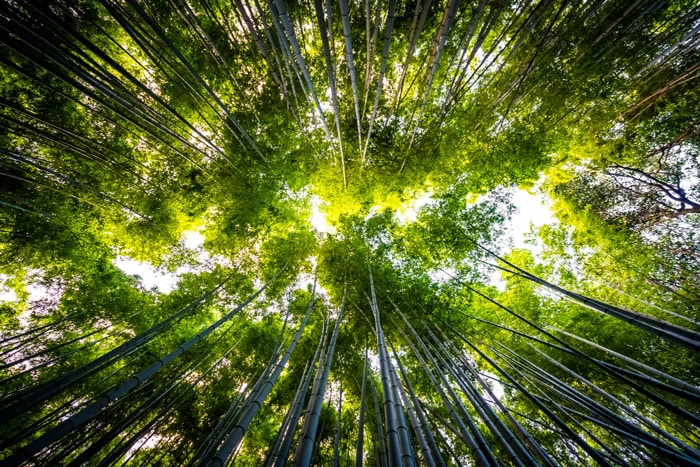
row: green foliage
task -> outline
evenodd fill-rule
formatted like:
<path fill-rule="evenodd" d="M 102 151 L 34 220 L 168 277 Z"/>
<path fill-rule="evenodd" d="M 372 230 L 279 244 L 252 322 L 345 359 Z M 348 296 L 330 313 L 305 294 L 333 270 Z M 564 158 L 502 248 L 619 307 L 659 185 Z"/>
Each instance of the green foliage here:
<path fill-rule="evenodd" d="M 472 449 L 439 391 L 458 388 L 461 420 L 475 419 L 471 434 L 482 433 L 497 462 L 513 461 L 473 399 L 478 394 L 497 406 L 474 373 L 487 378 L 497 397 L 558 463 L 577 466 L 595 461 L 587 445 L 635 465 L 682 462 L 638 442 L 640 433 L 696 461 L 697 438 L 686 428 L 697 422 L 697 399 L 684 394 L 674 377 L 697 386 L 700 364 L 697 354 L 633 323 L 586 307 L 520 273 L 496 270 L 517 267 L 590 300 L 640 313 L 667 332 L 696 332 L 700 311 L 700 220 L 697 7 L 692 0 L 664 2 L 461 2 L 449 28 L 444 27 L 452 2 L 433 2 L 425 13 L 412 2 L 397 1 L 391 30 L 385 2 L 349 3 L 349 18 L 342 17 L 343 2 L 322 5 L 331 47 L 327 57 L 312 2 L 82 1 L 12 2 L 0 8 L 0 294 L 0 410 L 9 412 L 27 403 L 0 431 L 0 457 L 8 457 L 74 414 L 107 400 L 93 418 L 31 455 L 36 464 L 96 462 L 114 453 L 115 461 L 177 466 L 211 457 L 237 425 L 261 385 L 271 384 L 271 392 L 229 459 L 240 465 L 262 465 L 294 398 L 305 368 L 313 375 L 328 355 L 330 336 L 344 298 L 345 304 L 311 464 L 332 465 L 341 388 L 339 466 L 354 462 L 360 406 L 366 404 L 365 465 L 378 461 L 377 416 L 370 396 L 361 397 L 365 350 L 380 399 L 388 394 L 378 374 L 377 320 L 431 422 L 447 464 L 471 463 Z M 517 187 L 549 195 L 557 222 L 541 225 L 529 241 L 537 248 L 509 250 Z M 172 278 L 174 290 L 146 289 L 144 277 L 119 270 L 119 260 L 134 260 Z M 655 383 L 633 374 L 641 368 L 608 352 L 623 354 L 663 373 Z M 270 375 L 303 322 L 306 327 L 278 379 Z M 544 403 L 586 442 L 578 443 L 537 404 Z M 113 350 L 121 352 L 62 387 L 63 382 Z M 344 18 L 353 47 L 354 79 L 346 55 Z M 330 228 L 324 233 L 313 228 L 317 204 Z M 136 378 L 135 387 L 118 396 L 103 395 Z M 203 246 L 187 244 L 193 231 L 204 236 Z M 340 97 L 337 111 L 331 103 L 332 84 Z M 635 424 L 631 428 L 596 404 Z M 496 407 L 499 419 L 511 423 L 505 410 Z M 282 4 L 291 24 L 281 24 Z M 617 365 L 612 371 L 593 359 Z M 299 403 L 306 408 L 310 386 Z"/>

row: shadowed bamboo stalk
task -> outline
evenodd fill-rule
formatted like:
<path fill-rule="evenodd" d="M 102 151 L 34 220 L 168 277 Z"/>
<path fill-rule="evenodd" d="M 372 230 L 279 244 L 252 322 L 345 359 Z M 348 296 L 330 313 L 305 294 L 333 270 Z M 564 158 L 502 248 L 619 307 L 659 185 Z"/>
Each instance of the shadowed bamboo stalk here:
<path fill-rule="evenodd" d="M 459 283 L 471 291 L 502 309 L 550 338 L 577 356 L 582 358 L 590 362 L 620 381 L 638 391 L 654 402 L 662 406 L 666 409 L 682 417 L 696 425 L 700 423 L 697 416 L 682 408 L 677 406 L 655 393 L 649 390 L 626 377 L 622 372 L 614 371 L 610 365 L 592 358 L 585 353 L 572 347 L 537 324 L 507 307 L 489 297 L 476 289 L 464 283 L 448 273 L 447 274 Z"/>
<path fill-rule="evenodd" d="M 438 381 L 433 372 L 421 353 L 412 340 L 405 332 L 401 331 L 404 339 L 411 349 L 423 368 L 424 371 L 429 378 L 433 386 L 438 393 L 446 408 L 448 409 L 453 420 L 458 426 L 456 433 L 461 440 L 470 448 L 472 454 L 478 464 L 483 466 L 496 465 L 497 463 L 491 452 L 485 444 L 476 440 L 469 431 L 458 414 L 454 404 L 447 395 L 443 386 L 445 382 L 444 375 L 438 372 L 443 384 Z M 400 315 L 413 337 L 419 345 L 421 344 L 419 337 L 402 312 Z"/>
<path fill-rule="evenodd" d="M 417 118 L 411 134 L 406 156 L 402 163 L 399 173 L 403 171 L 408 154 L 413 144 L 414 139 L 426 106 L 444 48 L 451 27 L 456 13 L 459 6 L 460 0 L 449 0 L 444 11 L 442 20 L 432 44 L 431 69 L 428 75 L 425 93 L 422 100 Z"/>
<path fill-rule="evenodd" d="M 360 110 L 357 81 L 354 63 L 354 55 L 351 36 L 351 32 L 348 2 L 347 0 L 339 0 L 340 4 L 340 11 L 342 20 L 345 44 L 346 56 L 346 60 L 350 77 L 353 96 L 353 100 L 358 136 L 358 147 L 362 147 L 362 132 Z"/>
<path fill-rule="evenodd" d="M 216 294 L 233 275 L 229 276 L 213 289 L 205 293 L 198 299 L 165 320 L 155 325 L 149 329 L 94 360 L 90 363 L 30 389 L 13 394 L 1 401 L 4 407 L 0 413 L 3 419 L 7 420 L 27 411 L 73 384 L 129 355 L 157 336 L 161 332 L 177 322 L 201 304 Z M 237 312 L 257 297 L 263 291 L 261 289 L 236 308 Z"/>
<path fill-rule="evenodd" d="M 322 126 L 329 140 L 332 140 L 332 137 L 312 81 L 305 61 L 302 55 L 297 39 L 294 28 L 292 25 L 282 0 L 272 0 L 277 10 L 278 14 L 293 50 L 299 67 L 306 82 L 307 87 L 315 104 Z"/>
<path fill-rule="evenodd" d="M 492 348 L 510 367 L 512 371 L 519 375 L 533 390 L 542 394 L 536 397 L 551 408 L 558 411 L 580 431 L 595 442 L 599 446 L 606 450 L 609 454 L 601 453 L 614 462 L 620 464 L 626 463 L 619 455 L 620 444 L 613 448 L 603 441 L 588 428 L 581 424 L 572 411 L 565 404 L 575 404 L 584 410 L 588 410 L 615 423 L 620 421 L 618 416 L 608 409 L 580 392 L 568 386 L 555 377 L 503 346 L 499 346 L 508 351 L 509 356 Z M 546 392 L 562 399 L 564 402 L 557 402 L 553 397 L 547 397 Z M 676 456 L 682 459 L 686 457 L 676 451 Z M 645 433 L 637 428 L 632 428 L 640 433 Z M 529 372 L 530 376 L 524 375 Z"/>
<path fill-rule="evenodd" d="M 375 417 L 377 424 L 376 437 L 379 441 L 379 451 L 378 462 L 382 467 L 386 467 L 390 466 L 387 453 L 386 446 L 384 426 L 382 414 L 380 407 L 379 397 L 373 374 L 371 375 L 370 380 L 372 388 L 373 399 L 375 412 Z"/>
<path fill-rule="evenodd" d="M 386 70 L 394 20 L 396 5 L 396 0 L 389 0 L 389 4 L 388 8 L 382 57 L 373 107 L 369 122 L 368 132 L 365 141 L 365 145 L 362 152 L 362 162 L 364 165 L 367 155 L 367 151 L 371 137 L 373 128 L 377 114 L 380 99 L 384 84 L 384 77 Z"/>
<path fill-rule="evenodd" d="M 3 460 L 6 464 L 19 463 L 30 459 L 35 455 L 96 417 L 101 413 L 104 408 L 118 400 L 130 391 L 143 383 L 163 368 L 196 344 L 204 339 L 223 324 L 228 321 L 244 307 L 255 299 L 273 281 L 277 278 L 282 271 L 280 271 L 254 294 L 241 304 L 176 349 L 152 364 L 115 388 L 101 395 L 97 400 L 73 415 L 64 420 L 56 426 L 23 447 L 17 450 Z"/>
<path fill-rule="evenodd" d="M 303 427 L 299 438 L 299 442 L 295 456 L 294 465 L 298 467 L 307 467 L 310 463 L 312 454 L 320 417 L 322 405 L 332 362 L 345 304 L 345 291 L 334 329 L 325 358 L 323 367 L 318 368 L 316 377 L 318 382 L 315 386 L 308 404 Z"/>
<path fill-rule="evenodd" d="M 457 365 L 450 361 L 452 357 L 445 347 L 441 345 L 437 338 L 427 326 L 427 331 L 433 339 L 432 346 L 435 350 L 434 354 L 452 376 L 477 412 L 511 460 L 513 464 L 517 466 L 532 465 L 536 465 L 536 461 L 532 457 L 508 428 L 496 415 L 490 406 L 472 384 Z"/>
<path fill-rule="evenodd" d="M 648 365 L 619 353 L 576 335 L 549 325 L 548 328 L 584 343 L 592 347 L 600 350 L 648 372 L 672 382 L 677 385 L 682 389 L 696 395 L 700 395 L 700 387 L 691 384 Z"/>
<path fill-rule="evenodd" d="M 343 394 L 342 381 L 341 379 L 337 408 L 337 423 L 335 435 L 334 439 L 333 454 L 333 467 L 339 467 L 340 445 L 340 440 L 342 421 L 342 410 Z"/>
<path fill-rule="evenodd" d="M 391 381 L 391 387 L 394 403 L 393 409 L 397 420 L 397 429 L 402 453 L 402 457 L 401 461 L 403 466 L 415 466 L 415 454 L 409 436 L 409 431 L 406 423 L 406 419 L 404 413 L 404 407 L 402 404 L 402 397 L 400 393 L 400 382 L 396 373 L 393 363 L 390 359 L 387 350 L 387 354 Z"/>
<path fill-rule="evenodd" d="M 538 354 L 561 370 L 577 379 L 585 385 L 589 387 L 606 399 L 610 401 L 633 417 L 639 420 L 645 425 L 656 433 L 669 439 L 679 446 L 687 453 L 694 456 L 700 461 L 700 452 L 692 448 L 677 438 L 661 428 L 655 423 L 616 397 L 603 390 L 589 380 L 556 361 L 540 350 L 529 344 L 532 349 Z"/>
<path fill-rule="evenodd" d="M 304 401 L 306 396 L 314 374 L 314 368 L 323 366 L 323 352 L 327 336 L 328 328 L 326 319 L 324 320 L 320 339 L 310 364 L 306 378 L 300 385 L 297 392 L 298 403 L 292 412 L 290 408 L 291 415 L 284 434 L 279 451 L 273 459 L 268 461 L 265 465 L 270 466 L 272 461 L 274 461 L 274 467 L 281 467 L 286 465 L 296 429 L 304 407 Z M 312 388 L 312 392 L 314 392 L 316 385 L 315 379 Z"/>
<path fill-rule="evenodd" d="M 331 54 L 331 44 L 329 44 L 328 30 L 332 33 L 331 9 L 327 11 L 329 24 L 327 31 L 324 15 L 322 0 L 314 0 L 314 4 L 321 36 L 328 77 L 330 86 L 333 111 L 337 134 L 336 133 L 339 148 L 343 180 L 343 187 L 347 186 L 346 170 L 339 115 L 338 96 L 336 82 L 336 77 L 335 66 Z"/>
<path fill-rule="evenodd" d="M 265 464 L 266 467 L 284 465 L 288 456 L 289 448 L 291 444 L 291 439 L 302 410 L 304 397 L 308 389 L 311 379 L 312 372 L 311 368 L 316 359 L 315 358 L 306 365 L 291 405 L 284 418 L 274 442 L 270 449 Z M 286 443 L 289 438 L 289 444 Z"/>
<path fill-rule="evenodd" d="M 393 374 L 399 394 L 398 394 L 402 405 L 406 408 L 413 431 L 413 432 L 420 447 L 423 459 L 426 465 L 431 466 L 435 466 L 433 455 L 423 432 L 423 426 L 419 421 L 408 395 L 396 371 L 394 371 Z M 398 366 L 401 365 L 399 357 L 392 343 L 390 343 L 393 354 Z"/>
<path fill-rule="evenodd" d="M 498 260 L 510 266 L 513 270 L 496 265 L 492 266 L 509 273 L 529 280 L 572 299 L 584 306 L 619 319 L 658 336 L 662 338 L 693 350 L 700 350 L 700 337 L 699 333 L 653 317 L 614 306 L 565 289 L 530 273 L 501 257 L 492 251 L 477 243 L 477 246 Z"/>
<path fill-rule="evenodd" d="M 371 297 L 369 304 L 374 316 L 374 325 L 377 338 L 377 344 L 379 356 L 381 383 L 383 397 L 384 419 L 388 448 L 388 452 L 387 456 L 389 465 L 401 465 L 403 457 L 400 443 L 398 429 L 398 423 L 394 409 L 395 403 L 391 386 L 390 365 L 388 357 L 380 315 L 375 292 L 373 276 L 371 266 L 368 265 L 369 273 Z"/>
<path fill-rule="evenodd" d="M 306 311 L 304 318 L 292 340 L 286 352 L 270 371 L 268 374 L 264 374 L 264 381 L 259 390 L 251 395 L 252 398 L 245 403 L 247 407 L 244 412 L 239 418 L 236 424 L 228 434 L 214 456 L 206 461 L 206 464 L 210 466 L 214 465 L 225 466 L 241 442 L 250 424 L 272 389 L 282 371 L 285 367 L 297 344 L 305 328 L 308 321 L 315 302 L 315 297 L 316 282 L 314 279 L 314 285 L 311 295 L 311 299 Z"/>
<path fill-rule="evenodd" d="M 574 442 L 596 461 L 602 465 L 610 466 L 610 464 L 600 453 L 586 442 L 550 409 L 529 391 L 508 372 L 471 342 L 470 340 L 447 323 L 443 322 L 456 336 L 464 342 L 492 366 L 497 371 L 501 374 L 514 386 L 529 399 L 544 413 Z"/>
<path fill-rule="evenodd" d="M 365 343 L 364 361 L 360 401 L 360 407 L 358 425 L 358 433 L 356 445 L 355 466 L 358 467 L 363 467 L 364 443 L 364 421 L 366 402 L 366 392 L 367 374 L 368 364 L 367 343 Z"/>

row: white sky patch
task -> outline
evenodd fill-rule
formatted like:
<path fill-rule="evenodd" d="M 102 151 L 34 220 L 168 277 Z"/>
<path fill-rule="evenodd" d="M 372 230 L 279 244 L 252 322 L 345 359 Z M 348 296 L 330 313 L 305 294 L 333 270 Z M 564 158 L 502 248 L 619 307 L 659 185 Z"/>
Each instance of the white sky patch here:
<path fill-rule="evenodd" d="M 17 302 L 19 299 L 14 289 L 6 288 L 4 288 L 0 290 L 0 303 L 13 302 Z"/>
<path fill-rule="evenodd" d="M 428 276 L 430 277 L 432 281 L 441 284 L 449 281 L 458 276 L 457 271 L 455 267 L 450 267 L 445 269 L 435 269 L 427 271 Z"/>
<path fill-rule="evenodd" d="M 28 299 L 30 302 L 34 302 L 46 299 L 52 296 L 51 292 L 48 287 L 35 283 L 30 283 L 25 288 L 29 295 Z"/>
<path fill-rule="evenodd" d="M 140 439 L 127 451 L 126 455 L 126 459 L 130 459 L 136 452 L 142 449 L 152 449 L 156 447 L 162 439 L 162 437 L 156 433 L 147 433 Z"/>
<path fill-rule="evenodd" d="M 150 90 L 155 94 L 161 98 L 161 90 L 158 84 L 155 79 L 155 75 L 152 69 L 149 68 L 145 70 L 146 74 L 144 81 L 149 90 Z M 140 59 L 143 60 L 143 58 Z"/>
<path fill-rule="evenodd" d="M 28 306 L 18 317 L 21 327 L 26 328 L 31 325 L 32 316 L 45 316 L 49 314 L 51 309 L 55 308 L 58 304 L 65 289 L 56 283 L 45 285 L 41 282 L 42 271 L 29 269 L 27 279 L 33 281 L 23 286 L 24 290 L 28 295 L 26 302 Z M 11 277 L 5 274 L 0 274 L 0 303 L 15 303 L 20 302 L 20 298 L 17 294 L 17 290 L 7 285 Z"/>
<path fill-rule="evenodd" d="M 314 230 L 315 230 L 319 233 L 328 233 L 332 235 L 336 233 L 336 229 L 328 224 L 323 208 L 328 204 L 316 195 L 311 195 L 311 213 L 309 220 Z"/>
<path fill-rule="evenodd" d="M 330 311 L 330 315 L 333 320 L 337 317 L 338 309 L 331 305 L 333 303 L 327 290 L 317 282 L 315 291 L 316 297 L 326 303 Z M 294 289 L 302 289 L 304 290 L 313 288 L 314 280 L 314 276 L 311 272 L 310 274 L 302 273 L 298 277 L 294 286 Z"/>
<path fill-rule="evenodd" d="M 177 273 L 163 272 L 157 270 L 154 266 L 147 262 L 141 262 L 125 256 L 118 256 L 113 262 L 116 267 L 126 274 L 131 275 L 139 275 L 142 285 L 147 289 L 155 289 L 161 293 L 167 294 L 173 291 L 176 287 L 179 281 L 179 277 Z"/>
<path fill-rule="evenodd" d="M 304 200 L 309 194 L 309 190 L 308 186 L 304 187 L 299 190 L 293 191 L 285 182 L 284 187 L 284 191 L 287 197 L 288 198 L 296 202 L 300 202 Z"/>
<path fill-rule="evenodd" d="M 319 98 L 319 104 L 320 108 L 324 115 L 329 132 L 332 137 L 331 141 L 335 141 L 335 128 L 331 121 L 327 118 L 325 118 L 325 115 L 334 114 L 334 108 L 332 102 L 332 92 L 330 86 L 323 94 L 316 94 Z M 314 104 L 309 110 L 306 115 L 307 119 L 307 123 L 306 127 L 308 132 L 312 132 L 323 128 L 323 123 L 317 106 Z M 325 94 L 326 100 L 320 99 Z M 327 135 L 323 138 L 328 142 Z M 339 93 L 338 96 L 340 98 Z"/>
<path fill-rule="evenodd" d="M 6 285 L 6 283 L 10 278 L 9 276 L 4 274 L 0 274 L 0 303 L 13 302 L 17 302 L 19 299 L 14 289 Z"/>
<path fill-rule="evenodd" d="M 211 256 L 203 247 L 205 236 L 199 231 L 183 231 L 180 241 L 186 249 L 196 251 L 196 266 L 184 265 L 179 267 L 173 272 L 166 271 L 156 268 L 150 262 L 140 262 L 127 256 L 118 256 L 112 263 L 126 274 L 139 276 L 144 287 L 149 290 L 156 289 L 159 293 L 168 294 L 176 288 L 182 275 L 188 273 L 200 273 L 206 271 L 210 271 L 215 264 L 231 268 L 230 260 L 220 255 Z"/>
<path fill-rule="evenodd" d="M 499 381 L 495 374 L 482 369 L 481 372 L 483 378 L 484 374 L 487 377 L 483 379 L 489 384 L 494 395 L 500 402 L 505 392 L 505 388 Z"/>
<path fill-rule="evenodd" d="M 396 211 L 395 215 L 401 224 L 412 223 L 416 221 L 419 210 L 433 201 L 432 197 L 433 193 L 432 188 L 420 193 L 420 194 L 412 200 L 404 204 Z"/>
<path fill-rule="evenodd" d="M 370 209 L 368 213 L 362 220 L 367 221 L 377 214 L 380 210 L 381 209 L 381 205 L 375 205 L 370 208 Z"/>
<path fill-rule="evenodd" d="M 512 244 L 512 248 L 530 250 L 535 258 L 542 253 L 542 244 L 538 241 L 534 244 L 526 242 L 534 230 L 546 224 L 552 224 L 557 222 L 551 210 L 552 201 L 542 194 L 534 194 L 522 189 L 513 190 L 512 202 L 517 209 L 510 220 L 505 225 L 506 236 L 504 240 Z M 502 291 L 505 290 L 506 283 L 501 277 L 501 271 L 494 269 L 491 273 L 489 283 Z"/>
<path fill-rule="evenodd" d="M 331 94 L 330 87 L 327 93 L 326 93 L 328 97 L 329 100 L 321 100 L 319 101 L 320 107 L 324 114 L 330 113 L 334 113 L 334 109 L 331 100 Z M 319 120 L 320 122 L 320 116 L 317 110 L 315 114 Z M 328 123 L 328 119 L 326 119 L 327 125 Z M 330 131 L 330 126 L 329 129 Z"/>
<path fill-rule="evenodd" d="M 380 362 L 379 355 L 370 349 L 368 349 L 368 361 L 370 369 L 377 374 L 380 374 Z M 373 339 L 376 341 L 376 337 L 373 332 L 370 336 L 370 340 Z"/>
<path fill-rule="evenodd" d="M 527 244 L 526 241 L 533 228 L 538 228 L 546 224 L 552 224 L 556 222 L 551 210 L 551 200 L 540 194 L 533 194 L 525 190 L 519 189 L 514 194 L 512 200 L 517 209 L 511 220 L 507 224 L 509 235 L 513 243 L 514 248 L 521 248 L 530 249 L 536 257 L 542 250 L 541 245 L 537 245 Z"/>
<path fill-rule="evenodd" d="M 332 105 L 332 90 L 330 86 L 329 86 L 325 93 L 326 99 L 328 99 L 328 103 L 331 107 L 331 111 L 333 110 Z M 342 94 L 341 89 L 336 86 L 336 95 L 339 102 L 341 101 Z M 323 106 L 324 102 L 321 102 L 323 108 Z"/>
<path fill-rule="evenodd" d="M 186 248 L 194 250 L 202 247 L 204 243 L 205 237 L 200 232 L 196 231 L 186 231 L 182 233 L 182 240 Z"/>

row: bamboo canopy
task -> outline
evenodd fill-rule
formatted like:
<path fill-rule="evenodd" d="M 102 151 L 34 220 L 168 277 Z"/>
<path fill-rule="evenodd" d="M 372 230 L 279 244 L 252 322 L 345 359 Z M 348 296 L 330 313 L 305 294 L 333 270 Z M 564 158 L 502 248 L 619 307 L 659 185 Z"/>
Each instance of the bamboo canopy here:
<path fill-rule="evenodd" d="M 700 5 L 691 0 L 496 1 L 422 0 L 233 0 L 53 0 L 4 2 L 0 7 L 0 412 L 0 465 L 410 466 L 700 465 L 700 162 L 700 91 Z"/>

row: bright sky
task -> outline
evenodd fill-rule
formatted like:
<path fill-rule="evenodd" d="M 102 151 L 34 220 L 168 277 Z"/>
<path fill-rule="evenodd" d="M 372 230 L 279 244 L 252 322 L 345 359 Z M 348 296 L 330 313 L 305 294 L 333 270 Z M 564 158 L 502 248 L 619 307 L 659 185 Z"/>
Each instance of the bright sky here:
<path fill-rule="evenodd" d="M 539 194 L 533 194 L 525 190 L 519 189 L 514 192 L 512 200 L 517 209 L 507 227 L 508 236 L 512 240 L 514 248 L 524 248 L 529 249 L 537 256 L 541 251 L 541 245 L 533 245 L 525 244 L 525 240 L 533 227 L 537 228 L 547 224 L 555 223 L 556 221 L 551 212 L 551 200 L 544 196 Z"/>
<path fill-rule="evenodd" d="M 507 239 L 515 248 L 527 248 L 537 255 L 541 252 L 541 244 L 525 244 L 526 239 L 532 228 L 555 222 L 550 209 L 551 201 L 539 194 L 532 194 L 525 190 L 519 189 L 514 191 L 512 200 L 517 210 L 506 225 Z M 181 275 L 194 270 L 187 266 L 180 267 L 174 272 L 159 270 L 147 262 L 140 262 L 127 256 L 118 256 L 114 261 L 115 265 L 126 274 L 139 276 L 145 289 L 155 289 L 161 293 L 168 294 L 176 288 Z M 402 224 L 415 222 L 418 211 L 432 200 L 432 190 L 427 190 L 397 210 L 396 216 Z M 328 224 L 323 210 L 325 203 L 319 196 L 311 195 L 311 214 L 309 220 L 315 230 L 320 233 L 336 234 L 336 229 Z M 185 231 L 181 239 L 186 249 L 199 250 L 199 262 L 203 263 L 211 259 L 206 251 L 202 248 L 205 237 L 200 231 Z M 0 277 L 0 302 L 16 301 L 18 298 L 15 291 L 3 285 L 7 278 Z M 31 301 L 43 299 L 46 293 L 43 288 L 32 284 L 27 287 Z M 489 281 L 501 290 L 506 284 L 500 277 L 501 273 L 495 270 Z"/>
<path fill-rule="evenodd" d="M 546 196 L 539 194 L 534 194 L 522 189 L 513 190 L 512 202 L 515 206 L 516 210 L 511 219 L 505 226 L 506 237 L 505 241 L 511 243 L 513 248 L 530 250 L 536 258 L 542 251 L 542 246 L 539 241 L 534 244 L 525 243 L 532 230 L 547 224 L 551 224 L 556 222 L 551 210 L 551 201 Z M 490 276 L 490 284 L 501 290 L 505 290 L 505 282 L 501 278 L 501 272 L 495 269 Z M 511 249 L 506 247 L 505 251 Z"/>
<path fill-rule="evenodd" d="M 46 287 L 38 283 L 31 283 L 26 285 L 25 289 L 29 296 L 27 301 L 34 302 L 50 298 L 56 298 L 55 295 L 56 291 L 51 291 Z M 4 274 L 0 274 L 0 303 L 7 302 L 14 302 L 19 300 L 15 290 L 6 285 L 6 282 L 10 277 Z"/>
<path fill-rule="evenodd" d="M 405 204 L 398 209 L 395 215 L 402 224 L 416 222 L 418 211 L 431 202 L 433 193 L 432 189 L 428 189 L 420 194 L 411 201 Z"/>
<path fill-rule="evenodd" d="M 119 256 L 114 260 L 114 264 L 127 275 L 139 275 L 142 285 L 147 289 L 156 289 L 161 293 L 167 294 L 175 289 L 179 280 L 179 274 L 159 271 L 147 262 L 141 262 L 125 256 Z"/>
<path fill-rule="evenodd" d="M 159 293 L 167 294 L 173 291 L 177 286 L 181 275 L 196 270 L 187 266 L 182 266 L 174 272 L 170 272 L 157 269 L 151 264 L 147 262 L 140 262 L 127 256 L 118 256 L 112 263 L 126 274 L 139 276 L 144 287 L 149 290 L 155 288 Z M 181 239 L 186 248 L 192 250 L 199 250 L 198 260 L 201 265 L 212 259 L 203 248 L 204 237 L 199 231 L 185 231 Z M 55 294 L 42 285 L 35 283 L 26 285 L 26 290 L 29 294 L 29 301 L 33 302 L 48 298 L 51 294 Z M 5 284 L 8 277 L 0 274 L 0 302 L 13 302 L 19 300 L 16 292 Z"/>
<path fill-rule="evenodd" d="M 541 251 L 541 245 L 526 244 L 527 237 L 533 227 L 537 228 L 545 224 L 550 224 L 556 222 L 551 211 L 551 200 L 540 194 L 534 194 L 522 189 L 512 190 L 512 201 L 516 208 L 511 220 L 505 226 L 506 240 L 513 244 L 513 248 L 523 248 L 531 250 L 537 256 Z M 398 209 L 395 216 L 404 224 L 415 222 L 418 211 L 432 201 L 432 190 L 427 190 L 408 203 Z"/>
<path fill-rule="evenodd" d="M 18 300 L 15 290 L 7 286 L 6 282 L 9 278 L 9 276 L 0 273 L 0 303 L 7 302 L 13 302 Z"/>
<path fill-rule="evenodd" d="M 313 228 L 320 233 L 328 233 L 332 235 L 336 233 L 336 229 L 330 225 L 328 223 L 323 209 L 326 204 L 322 199 L 315 195 L 310 197 L 312 210 L 309 220 Z"/>
<path fill-rule="evenodd" d="M 140 262 L 126 256 L 118 256 L 113 262 L 120 270 L 126 274 L 139 276 L 144 287 L 149 290 L 155 288 L 159 293 L 167 294 L 173 291 L 177 286 L 181 275 L 195 270 L 187 266 L 181 266 L 174 272 L 170 272 L 157 269 L 149 262 Z M 208 253 L 202 248 L 205 238 L 199 231 L 185 231 L 182 235 L 181 239 L 186 249 L 199 250 L 198 260 L 201 264 L 210 259 Z"/>
<path fill-rule="evenodd" d="M 506 235 L 504 241 L 516 248 L 528 249 L 536 256 L 541 253 L 542 247 L 540 243 L 529 244 L 525 242 L 532 231 L 546 224 L 556 223 L 551 211 L 551 201 L 545 195 L 535 194 L 523 189 L 514 189 L 512 193 L 512 201 L 516 209 L 510 221 L 506 223 L 505 228 Z M 431 202 L 433 191 L 429 189 L 421 193 L 411 201 L 406 203 L 397 210 L 395 215 L 401 224 L 415 222 L 419 210 Z M 316 195 L 311 195 L 311 202 L 312 210 L 309 220 L 315 230 L 320 233 L 336 234 L 336 229 L 327 222 L 323 209 L 326 203 Z M 496 272 L 491 279 L 494 285 L 504 285 L 500 279 L 500 273 Z"/>

